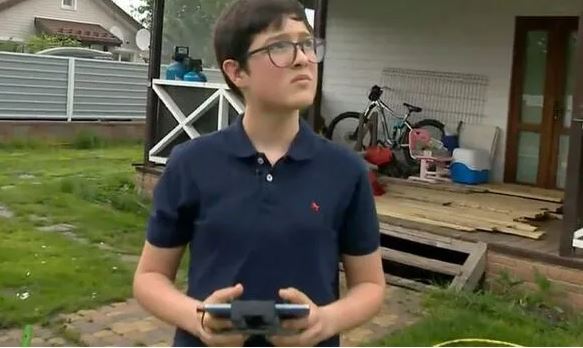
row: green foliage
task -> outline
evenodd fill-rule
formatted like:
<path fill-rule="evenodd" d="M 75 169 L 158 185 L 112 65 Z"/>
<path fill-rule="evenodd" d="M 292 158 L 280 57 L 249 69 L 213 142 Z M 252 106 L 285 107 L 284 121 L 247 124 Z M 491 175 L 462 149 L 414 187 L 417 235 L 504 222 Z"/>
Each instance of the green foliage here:
<path fill-rule="evenodd" d="M 9 141 L 0 141 L 0 149 L 38 149 L 49 145 L 48 142 L 43 142 L 37 139 L 33 138 L 25 137 L 15 138 Z"/>
<path fill-rule="evenodd" d="M 494 280 L 492 288 L 497 295 L 518 306 L 528 311 L 545 317 L 550 320 L 557 321 L 561 320 L 565 314 L 565 310 L 560 307 L 561 291 L 554 286 L 548 279 L 535 268 L 533 272 L 535 288 L 531 289 L 525 286 L 525 281 L 512 276 L 507 271 L 503 272 Z"/>
<path fill-rule="evenodd" d="M 69 148 L 82 150 L 101 149 L 112 147 L 140 145 L 144 142 L 140 139 L 115 139 L 117 140 L 108 139 L 91 130 L 83 130 L 77 134 L 71 139 L 38 139 L 27 137 L 14 138 L 6 141 L 0 140 L 0 149 L 15 150 L 57 148 Z"/>
<path fill-rule="evenodd" d="M 101 148 L 105 146 L 106 140 L 99 136 L 93 131 L 85 130 L 78 133 L 73 139 L 71 143 L 71 146 L 76 149 L 90 149 Z"/>
<path fill-rule="evenodd" d="M 0 42 L 0 52 L 22 52 L 23 48 L 23 44 L 18 42 L 8 41 L 2 41 L 4 42 Z"/>
<path fill-rule="evenodd" d="M 130 178 L 125 175 L 118 175 L 109 177 L 103 180 L 95 180 L 91 178 L 75 177 L 70 177 L 66 178 L 61 181 L 61 192 L 73 194 L 86 201 L 93 203 L 108 205 L 117 210 L 137 214 L 145 217 L 149 210 L 149 202 L 143 197 L 136 195 L 136 189 L 135 185 Z"/>
<path fill-rule="evenodd" d="M 432 346 L 446 341 L 464 338 L 477 338 L 503 341 L 526 346 L 574 346 L 583 342 L 583 320 L 581 316 L 565 317 L 560 321 L 556 321 L 522 306 L 518 301 L 511 301 L 509 297 L 487 292 L 467 293 L 440 289 L 427 294 L 424 303 L 426 314 L 419 322 L 375 342 L 371 342 L 369 346 Z M 472 343 L 464 343 L 463 346 L 472 346 Z M 478 342 L 477 346 L 487 346 Z"/>
<path fill-rule="evenodd" d="M 80 47 L 82 43 L 73 38 L 67 36 L 61 35 L 54 35 L 40 34 L 42 35 L 31 36 L 26 42 L 26 50 L 30 53 L 35 53 L 46 49 L 58 47 Z"/>
<path fill-rule="evenodd" d="M 136 15 L 141 18 L 140 20 L 145 28 L 151 29 L 153 9 L 153 0 L 141 0 L 141 3 L 137 6 L 132 5 L 132 12 Z"/>
<path fill-rule="evenodd" d="M 503 272 L 491 283 L 492 291 L 464 292 L 456 292 L 442 288 L 427 294 L 424 299 L 425 317 L 416 324 L 370 344 L 377 346 L 431 346 L 447 341 L 466 338 L 473 338 L 503 341 L 526 346 L 572 346 L 583 341 L 583 315 L 560 308 L 557 304 L 562 294 L 549 280 L 535 268 L 533 271 L 535 287 L 528 287 L 524 281 L 513 276 L 507 272 Z M 481 342 L 475 342 L 480 346 L 486 346 Z M 473 343 L 464 342 L 463 347 Z"/>

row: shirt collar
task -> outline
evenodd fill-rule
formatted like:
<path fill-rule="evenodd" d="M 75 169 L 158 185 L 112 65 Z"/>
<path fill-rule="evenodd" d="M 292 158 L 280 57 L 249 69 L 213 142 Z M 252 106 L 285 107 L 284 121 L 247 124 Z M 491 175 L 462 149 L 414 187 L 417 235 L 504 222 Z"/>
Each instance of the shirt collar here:
<path fill-rule="evenodd" d="M 243 115 L 241 115 L 224 131 L 224 135 L 226 142 L 227 150 L 236 157 L 243 158 L 256 157 L 258 153 L 251 142 L 242 124 Z M 300 117 L 300 125 L 299 130 L 291 144 L 286 157 L 299 161 L 312 158 L 316 150 L 317 141 L 317 136 L 305 120 Z"/>

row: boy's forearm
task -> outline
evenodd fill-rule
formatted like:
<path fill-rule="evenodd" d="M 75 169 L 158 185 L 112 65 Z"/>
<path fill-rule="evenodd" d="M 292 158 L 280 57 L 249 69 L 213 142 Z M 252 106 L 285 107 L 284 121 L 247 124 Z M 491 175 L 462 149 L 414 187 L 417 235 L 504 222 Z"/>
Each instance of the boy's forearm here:
<path fill-rule="evenodd" d="M 358 284 L 348 291 L 348 293 L 341 299 L 322 308 L 330 314 L 327 317 L 331 320 L 332 336 L 341 333 L 356 327 L 366 322 L 379 312 L 381 308 L 384 296 L 384 286 L 369 282 Z"/>
<path fill-rule="evenodd" d="M 200 324 L 197 319 L 196 310 L 197 306 L 200 302 L 190 297 L 179 291 L 169 279 L 163 275 L 158 273 L 143 273 L 145 274 L 136 275 L 133 286 L 134 296 L 143 307 L 158 318 L 176 327 L 179 327 L 195 335 Z"/>

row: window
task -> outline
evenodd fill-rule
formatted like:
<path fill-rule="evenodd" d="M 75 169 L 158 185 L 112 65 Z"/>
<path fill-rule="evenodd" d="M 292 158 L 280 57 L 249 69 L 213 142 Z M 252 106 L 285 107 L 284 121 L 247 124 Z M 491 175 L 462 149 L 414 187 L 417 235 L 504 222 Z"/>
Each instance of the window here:
<path fill-rule="evenodd" d="M 114 61 L 127 62 L 133 62 L 134 58 L 134 54 L 130 53 L 124 53 L 126 52 L 119 53 L 119 52 L 113 54 L 113 59 Z"/>
<path fill-rule="evenodd" d="M 127 62 L 132 62 L 133 60 L 133 54 L 129 53 L 125 54 L 122 54 L 120 57 L 120 61 Z"/>
<path fill-rule="evenodd" d="M 88 47 L 91 49 L 102 51 L 107 51 L 105 46 L 101 44 L 92 44 Z"/>
<path fill-rule="evenodd" d="M 61 8 L 69 10 L 76 10 L 76 0 L 62 0 L 61 7 Z"/>

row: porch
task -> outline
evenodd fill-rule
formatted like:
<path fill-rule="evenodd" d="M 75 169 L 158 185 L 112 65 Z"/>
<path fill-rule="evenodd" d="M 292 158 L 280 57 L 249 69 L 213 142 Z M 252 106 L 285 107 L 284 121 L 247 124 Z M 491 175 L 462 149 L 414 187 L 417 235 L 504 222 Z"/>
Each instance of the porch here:
<path fill-rule="evenodd" d="M 513 279 L 522 281 L 528 287 L 537 288 L 537 273 L 552 282 L 554 288 L 564 294 L 567 305 L 577 308 L 583 308 L 583 250 L 572 248 L 573 256 L 565 257 L 559 255 L 563 227 L 562 200 L 562 192 L 554 190 L 540 190 L 504 184 L 499 185 L 470 186 L 446 184 L 433 185 L 383 177 L 380 181 L 385 187 L 387 192 L 382 196 L 376 198 L 379 218 L 386 229 L 414 235 L 432 234 L 436 237 L 469 242 L 482 242 L 487 244 L 485 279 L 486 283 L 494 286 L 501 275 L 506 273 Z M 383 236 L 380 244 L 391 243 Z"/>
<path fill-rule="evenodd" d="M 348 0 L 310 0 L 316 10 L 315 21 L 316 35 L 327 38 L 327 59 L 319 66 L 320 84 L 315 104 L 307 116 L 317 131 L 338 113 L 351 110 L 358 111 L 365 105 L 368 89 L 374 84 L 383 82 L 383 71 L 420 74 L 424 72 L 473 75 L 487 82 L 478 99 L 481 104 L 477 108 L 455 109 L 461 97 L 444 85 L 431 92 L 447 99 L 429 98 L 423 109 L 450 124 L 462 119 L 468 123 L 493 126 L 501 130 L 491 177 L 493 182 L 517 182 L 520 158 L 528 164 L 523 168 L 532 184 L 553 182 L 551 172 L 541 174 L 539 169 L 553 165 L 554 173 L 564 163 L 564 199 L 549 202 L 554 208 L 545 213 L 546 221 L 527 221 L 528 225 L 537 227 L 531 231 L 526 225 L 515 229 L 525 232 L 544 232 L 538 239 L 497 232 L 498 223 L 488 232 L 481 227 L 472 232 L 452 227 L 456 223 L 436 225 L 421 219 L 411 219 L 412 212 L 401 214 L 392 206 L 393 216 L 380 215 L 382 221 L 414 231 L 422 231 L 459 240 L 486 242 L 489 246 L 486 277 L 491 279 L 503 269 L 534 283 L 534 266 L 551 280 L 568 288 L 572 304 L 583 307 L 583 259 L 572 247 L 574 230 L 583 227 L 583 131 L 580 121 L 583 117 L 583 71 L 580 67 L 583 45 L 578 45 L 571 72 L 563 71 L 561 77 L 551 72 L 565 55 L 567 43 L 557 39 L 543 50 L 553 63 L 534 73 L 526 72 L 517 43 L 526 44 L 529 31 L 520 31 L 519 18 L 567 18 L 570 23 L 583 12 L 582 0 L 538 1 L 514 0 L 471 1 L 444 0 L 438 5 L 420 0 L 369 0 L 359 6 Z M 149 79 L 154 82 L 148 97 L 148 133 L 143 164 L 137 167 L 139 185 L 151 192 L 173 145 L 226 126 L 239 109 L 222 81 L 210 79 L 218 84 L 171 83 L 160 81 L 160 55 L 162 40 L 164 0 L 156 0 L 155 6 Z M 521 90 L 525 82 L 523 77 L 542 72 L 536 79 L 535 91 Z M 407 96 L 417 96 L 424 93 L 409 93 L 412 86 L 405 81 L 399 87 Z M 424 188 L 446 196 L 452 191 L 439 187 Z M 515 140 L 533 134 L 541 139 L 535 142 Z M 555 105 L 566 100 L 562 113 L 557 119 Z M 573 75 L 571 95 L 563 85 Z M 583 26 L 579 25 L 577 42 L 583 42 Z M 537 174 L 527 169 L 535 157 Z M 459 221 L 447 208 L 443 215 Z M 534 114 L 536 121 L 519 123 Z M 550 36 L 558 37 L 557 31 L 549 30 Z M 500 202 L 506 200 L 509 195 L 499 195 Z M 215 95 L 213 103 L 206 101 L 211 94 Z M 530 114 L 526 116 L 519 111 L 524 107 Z M 524 197 L 525 202 L 542 201 Z M 530 28 L 536 33 L 544 29 Z M 417 197 L 427 197 L 417 191 Z M 203 95 L 195 101 L 194 95 Z M 408 186 L 401 183 L 396 188 Z"/>
<path fill-rule="evenodd" d="M 451 184 L 428 184 L 392 178 L 381 178 L 380 182 L 385 186 L 387 192 L 383 196 L 377 197 L 377 212 L 381 221 L 391 224 L 429 232 L 467 241 L 479 241 L 487 243 L 491 249 L 517 256 L 539 259 L 564 265 L 583 266 L 583 252 L 575 250 L 574 258 L 559 258 L 558 253 L 563 216 L 562 212 L 563 192 L 554 190 L 535 190 L 531 188 L 509 185 L 486 185 L 470 186 Z"/>

